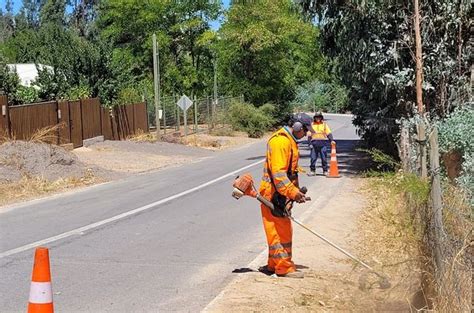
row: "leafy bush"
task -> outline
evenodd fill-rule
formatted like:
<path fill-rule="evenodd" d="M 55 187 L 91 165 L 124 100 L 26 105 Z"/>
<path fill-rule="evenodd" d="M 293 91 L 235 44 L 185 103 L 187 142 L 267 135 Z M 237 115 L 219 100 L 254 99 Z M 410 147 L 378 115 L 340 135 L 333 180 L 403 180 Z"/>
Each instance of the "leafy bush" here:
<path fill-rule="evenodd" d="M 117 96 L 117 98 L 114 102 L 114 105 L 124 105 L 136 103 L 140 102 L 142 100 L 142 96 L 140 91 L 136 88 L 132 86 L 127 86 L 120 90 Z"/>
<path fill-rule="evenodd" d="M 39 65 L 37 66 L 38 72 L 38 76 L 34 84 L 36 86 L 39 88 L 39 98 L 46 101 L 57 100 L 65 97 L 67 91 L 70 87 L 65 75 L 63 71 L 46 67 L 40 67 Z"/>
<path fill-rule="evenodd" d="M 19 78 L 16 72 L 11 72 L 6 63 L 6 61 L 2 56 L 0 53 L 0 95 L 1 93 L 10 94 L 15 94 L 16 91 L 19 85 Z"/>
<path fill-rule="evenodd" d="M 16 91 L 13 97 L 14 97 L 14 102 L 18 104 L 24 104 L 33 103 L 39 100 L 39 93 L 37 89 L 33 87 L 31 87 L 19 86 Z"/>
<path fill-rule="evenodd" d="M 474 194 L 474 144 L 473 140 L 474 136 L 474 108 L 465 106 L 458 108 L 445 119 L 439 122 L 438 126 L 439 132 L 439 137 L 440 149 L 442 152 L 457 151 L 462 154 L 463 160 L 461 176 L 459 177 L 458 182 L 471 196 Z"/>
<path fill-rule="evenodd" d="M 472 139 L 474 136 L 474 109 L 469 107 L 462 107 L 457 109 L 446 118 L 439 123 L 439 136 L 440 148 L 442 152 L 448 152 L 452 150 L 456 150 L 462 153 L 467 152 L 473 153 L 474 149 L 474 143 Z"/>
<path fill-rule="evenodd" d="M 234 130 L 247 132 L 250 138 L 258 138 L 263 136 L 264 132 L 274 125 L 275 121 L 274 117 L 270 113 L 274 111 L 271 104 L 267 104 L 259 108 L 257 108 L 251 104 L 243 102 L 233 102 L 229 109 L 229 120 Z"/>
<path fill-rule="evenodd" d="M 373 149 L 357 149 L 357 151 L 365 152 L 366 153 L 370 156 L 372 160 L 376 165 L 377 169 L 384 172 L 389 171 L 394 171 L 399 169 L 400 167 L 400 163 L 396 161 L 393 157 L 376 148 L 371 148 Z"/>
<path fill-rule="evenodd" d="M 258 108 L 264 115 L 270 117 L 274 119 L 276 118 L 277 110 L 276 106 L 274 104 L 270 103 L 266 103 Z"/>
<path fill-rule="evenodd" d="M 69 100 L 77 100 L 91 97 L 91 91 L 89 87 L 85 85 L 78 85 L 80 86 L 75 86 L 69 89 L 66 93 L 65 98 Z"/>

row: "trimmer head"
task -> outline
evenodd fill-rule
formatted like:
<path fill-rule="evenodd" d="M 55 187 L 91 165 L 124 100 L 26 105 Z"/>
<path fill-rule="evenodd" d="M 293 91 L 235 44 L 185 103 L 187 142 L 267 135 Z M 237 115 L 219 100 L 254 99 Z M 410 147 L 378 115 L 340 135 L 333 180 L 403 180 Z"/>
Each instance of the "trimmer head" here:
<path fill-rule="evenodd" d="M 388 277 L 385 275 L 380 273 L 373 270 L 371 270 L 365 269 L 359 277 L 359 288 L 362 290 L 366 290 L 371 289 L 377 284 L 379 289 L 387 289 L 391 288 L 391 284 Z"/>
<path fill-rule="evenodd" d="M 242 196 L 247 195 L 252 197 L 256 197 L 257 194 L 254 186 L 254 182 L 252 176 L 248 173 L 241 176 L 237 176 L 233 184 L 234 190 L 233 188 L 232 196 L 236 199 L 240 199 Z"/>

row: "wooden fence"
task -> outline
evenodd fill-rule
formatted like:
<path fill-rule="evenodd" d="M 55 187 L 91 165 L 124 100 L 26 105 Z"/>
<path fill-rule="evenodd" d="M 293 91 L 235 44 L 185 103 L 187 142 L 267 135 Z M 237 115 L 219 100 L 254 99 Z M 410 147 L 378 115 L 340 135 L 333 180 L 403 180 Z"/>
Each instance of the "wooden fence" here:
<path fill-rule="evenodd" d="M 116 107 L 112 109 L 102 107 L 98 98 L 83 99 L 75 101 L 58 101 L 38 103 L 16 106 L 8 106 L 8 97 L 0 95 L 0 106 L 1 110 L 0 121 L 0 134 L 13 139 L 24 140 L 31 138 L 38 130 L 48 127 L 59 126 L 50 137 L 50 142 L 56 144 L 63 144 L 72 143 L 74 148 L 82 146 L 84 140 L 103 135 L 106 140 L 122 140 L 140 131 L 148 132 L 149 128 L 147 112 L 145 103 L 140 103 Z"/>

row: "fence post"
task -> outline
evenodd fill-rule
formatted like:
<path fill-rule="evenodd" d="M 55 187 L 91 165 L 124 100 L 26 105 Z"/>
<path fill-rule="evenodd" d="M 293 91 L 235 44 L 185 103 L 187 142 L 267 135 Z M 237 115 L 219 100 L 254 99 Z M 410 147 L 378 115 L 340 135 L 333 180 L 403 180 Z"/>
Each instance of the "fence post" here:
<path fill-rule="evenodd" d="M 0 118 L 2 119 L 1 124 L 3 124 L 5 128 L 5 134 L 8 138 L 12 139 L 11 124 L 9 112 L 8 95 L 3 95 L 5 96 L 0 95 L 0 105 L 1 113 Z"/>
<path fill-rule="evenodd" d="M 197 113 L 198 115 L 197 103 L 197 99 L 195 94 L 194 97 L 194 125 L 195 123 L 194 130 L 196 134 L 198 131 L 198 120 Z"/>
<path fill-rule="evenodd" d="M 56 120 L 56 125 L 60 125 L 59 124 L 60 122 L 60 113 L 61 115 L 59 108 L 59 104 L 57 100 L 55 102 Z M 60 145 L 60 127 L 58 126 L 56 132 L 56 145 Z"/>
<path fill-rule="evenodd" d="M 184 136 L 187 136 L 188 135 L 187 126 L 187 110 L 183 110 L 183 114 L 184 126 Z"/>
<path fill-rule="evenodd" d="M 399 148 L 400 159 L 402 160 L 402 164 L 404 172 L 411 172 L 410 166 L 411 154 L 410 146 L 409 133 L 409 128 L 404 122 L 401 127 L 400 135 Z"/>
<path fill-rule="evenodd" d="M 209 130 L 211 129 L 211 125 L 210 110 L 210 105 L 209 96 L 207 96 L 206 99 L 207 115 L 207 119 L 206 117 L 208 129 Z"/>
<path fill-rule="evenodd" d="M 426 180 L 427 176 L 427 159 L 426 144 L 427 140 L 426 139 L 426 130 L 424 121 L 421 121 L 417 123 L 417 129 L 419 146 L 420 158 L 421 178 Z"/>
<path fill-rule="evenodd" d="M 165 106 L 166 108 L 166 101 L 164 97 L 162 101 L 160 101 L 162 110 L 163 128 L 164 126 L 164 134 L 166 134 L 167 130 L 166 131 L 167 126 L 166 117 L 166 111 Z"/>
<path fill-rule="evenodd" d="M 431 203 L 433 212 L 434 232 L 434 253 L 437 270 L 437 277 L 438 281 L 443 277 L 444 269 L 442 253 L 442 248 L 441 250 L 444 234 L 442 204 L 442 193 L 440 179 L 439 149 L 438 144 L 438 135 L 437 128 L 435 127 L 429 139 L 430 141 L 430 169 L 432 177 L 431 188 Z"/>
<path fill-rule="evenodd" d="M 214 98 L 212 102 L 211 109 L 211 123 L 213 129 L 215 126 L 215 118 L 217 105 L 218 101 L 217 98 Z"/>
<path fill-rule="evenodd" d="M 177 99 L 177 96 L 174 100 L 174 103 L 176 107 L 177 120 L 176 125 L 176 130 L 179 131 L 180 131 L 180 108 L 176 105 L 178 97 Z"/>

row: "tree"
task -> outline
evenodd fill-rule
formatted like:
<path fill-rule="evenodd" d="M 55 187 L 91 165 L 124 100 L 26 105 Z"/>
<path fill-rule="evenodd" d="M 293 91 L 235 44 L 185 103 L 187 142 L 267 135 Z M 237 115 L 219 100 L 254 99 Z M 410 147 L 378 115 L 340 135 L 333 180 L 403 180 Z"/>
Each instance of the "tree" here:
<path fill-rule="evenodd" d="M 182 92 L 192 94 L 205 94 L 204 89 L 211 87 L 199 79 L 201 71 L 213 69 L 210 63 L 209 51 L 199 45 L 200 39 L 209 29 L 209 21 L 216 17 L 221 6 L 217 3 L 210 1 L 155 1 L 143 3 L 142 1 L 134 0 L 127 1 L 121 0 L 108 0 L 102 2 L 99 9 L 98 26 L 101 30 L 101 36 L 111 44 L 118 55 L 125 56 L 132 67 L 131 73 L 136 82 L 143 80 L 151 80 L 152 66 L 152 47 L 151 42 L 152 34 L 156 32 L 160 53 L 160 67 L 164 72 L 162 76 L 167 78 L 162 81 L 164 93 Z"/>
<path fill-rule="evenodd" d="M 28 28 L 37 29 L 40 24 L 40 15 L 41 3 L 44 1 L 38 0 L 23 0 L 19 15 L 17 17 L 21 24 L 20 29 Z"/>
<path fill-rule="evenodd" d="M 19 85 L 19 80 L 18 76 L 15 72 L 11 72 L 6 63 L 6 61 L 4 57 L 0 54 L 0 94 L 13 95 L 14 95 Z"/>
<path fill-rule="evenodd" d="M 305 110 L 331 112 L 343 112 L 347 107 L 347 92 L 345 88 L 336 82 L 329 83 L 325 83 L 315 80 L 306 83 L 296 88 L 295 98 L 292 102 L 294 107 L 297 107 Z"/>
<path fill-rule="evenodd" d="M 218 44 L 218 52 L 219 80 L 227 92 L 236 95 L 242 94 L 251 102 L 258 105 L 268 102 L 279 103 L 279 111 L 288 109 L 288 102 L 293 98 L 296 87 L 307 81 L 317 78 L 323 80 L 328 78 L 324 67 L 325 63 L 317 45 L 318 29 L 313 25 L 304 21 L 294 9 L 291 1 L 281 0 L 265 0 L 250 2 L 235 2 L 227 13 L 226 20 L 219 32 L 221 39 Z"/>
<path fill-rule="evenodd" d="M 65 25 L 65 18 L 66 0 L 45 0 L 44 4 L 41 6 L 40 13 L 40 24 L 44 25 L 49 23 L 59 25 Z"/>
<path fill-rule="evenodd" d="M 5 4 L 5 12 L 3 12 L 0 7 L 0 43 L 1 43 L 7 39 L 12 36 L 13 32 L 14 32 L 15 26 L 13 11 L 13 4 L 11 0 L 7 0 Z"/>
<path fill-rule="evenodd" d="M 86 36 L 90 33 L 92 26 L 92 22 L 95 20 L 97 12 L 96 11 L 96 7 L 100 0 L 74 0 L 73 3 L 71 18 L 71 26 L 77 31 L 80 36 Z"/>
<path fill-rule="evenodd" d="M 413 33 L 413 2 L 398 0 L 370 1 L 353 0 L 341 1 L 318 1 L 302 0 L 303 9 L 310 14 L 317 14 L 321 27 L 321 40 L 324 53 L 338 62 L 338 74 L 349 91 L 350 110 L 357 116 L 354 121 L 370 144 L 384 147 L 395 154 L 394 135 L 398 133 L 397 119 L 414 115 L 416 102 L 415 83 L 415 43 Z M 472 60 L 469 44 L 469 29 L 472 6 L 469 2 L 461 0 L 420 0 L 422 11 L 421 40 L 424 53 L 423 66 L 423 101 L 427 112 L 433 115 L 444 116 L 455 107 L 469 101 L 469 83 Z"/>

